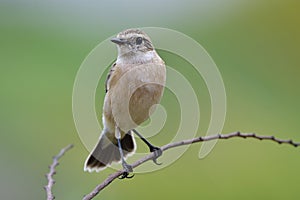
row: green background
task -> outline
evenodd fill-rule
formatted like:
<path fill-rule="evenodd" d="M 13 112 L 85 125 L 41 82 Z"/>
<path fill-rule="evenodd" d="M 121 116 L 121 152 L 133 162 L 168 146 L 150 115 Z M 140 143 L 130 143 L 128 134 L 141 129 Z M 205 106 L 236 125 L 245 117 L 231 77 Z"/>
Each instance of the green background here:
<path fill-rule="evenodd" d="M 72 117 L 72 91 L 75 77 L 80 65 L 89 52 L 100 42 L 124 29 L 133 27 L 159 26 L 177 30 L 190 36 L 203 45 L 216 63 L 222 75 L 227 93 L 227 115 L 223 133 L 229 133 L 237 130 L 294 139 L 300 141 L 299 129 L 300 95 L 299 85 L 300 65 L 300 2 L 295 0 L 246 0 L 154 1 L 56 1 L 0 1 L 0 135 L 0 199 L 45 199 L 45 193 L 42 187 L 46 184 L 45 174 L 53 156 L 63 147 L 70 143 L 76 144 L 74 148 L 62 159 L 55 176 L 56 183 L 53 191 L 57 199 L 79 199 L 91 190 L 113 171 L 108 169 L 98 174 L 83 173 L 83 164 L 88 152 L 79 139 Z M 287 145 L 280 145 L 267 141 L 233 139 L 225 141 L 220 141 L 209 155 L 202 160 L 198 159 L 200 144 L 195 144 L 179 159 L 169 167 L 150 173 L 138 174 L 131 180 L 116 180 L 95 199 L 197 199 L 299 199 L 300 167 L 299 150 Z M 201 117 L 199 135 L 204 135 L 209 117 L 209 98 L 204 84 L 200 80 L 199 85 L 192 81 L 200 101 Z M 186 62 L 165 52 L 159 52 L 168 64 L 180 69 L 182 73 L 191 76 L 192 72 L 189 67 L 182 67 Z M 166 144 L 174 129 L 170 121 L 162 134 L 150 140 L 160 145 Z M 167 92 L 162 103 L 166 105 L 177 105 L 176 101 L 168 104 L 174 97 Z M 96 101 L 100 103 L 103 97 L 103 79 L 101 79 Z M 179 117 L 175 114 L 168 118 L 175 125 Z M 101 102 L 96 111 L 101 115 Z M 142 144 L 138 151 L 146 151 Z"/>

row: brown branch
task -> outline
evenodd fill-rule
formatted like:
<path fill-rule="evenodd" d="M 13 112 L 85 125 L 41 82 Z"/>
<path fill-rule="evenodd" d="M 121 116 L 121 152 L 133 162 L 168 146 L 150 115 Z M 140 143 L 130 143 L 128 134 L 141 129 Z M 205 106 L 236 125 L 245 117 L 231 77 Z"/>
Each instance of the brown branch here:
<path fill-rule="evenodd" d="M 227 139 L 235 137 L 248 138 L 253 138 L 261 140 L 270 140 L 278 143 L 279 144 L 288 144 L 293 146 L 296 147 L 300 146 L 300 143 L 293 142 L 292 140 L 286 140 L 278 139 L 273 136 L 261 136 L 257 135 L 254 133 L 248 133 L 232 132 L 234 133 L 226 134 L 218 134 L 210 136 L 200 137 L 195 138 L 167 144 L 161 147 L 161 150 L 164 151 L 176 147 L 205 141 L 209 141 L 219 139 Z M 95 187 L 93 191 L 83 197 L 83 200 L 88 200 L 92 199 L 113 181 L 121 175 L 123 174 L 124 170 L 120 170 L 110 175 L 100 184 Z M 154 155 L 155 154 L 151 153 L 150 154 L 144 157 L 132 164 L 132 167 L 135 168 L 140 165 L 148 161 L 153 159 Z"/>
<path fill-rule="evenodd" d="M 53 161 L 52 163 L 49 167 L 49 173 L 48 173 L 45 175 L 48 181 L 48 184 L 43 188 L 46 190 L 47 200 L 53 200 L 55 198 L 52 192 L 52 188 L 55 183 L 54 179 L 53 178 L 54 174 L 56 174 L 55 167 L 59 164 L 58 161 L 65 153 L 67 151 L 73 147 L 73 145 L 71 144 L 66 147 L 62 149 L 61 150 L 58 155 L 57 155 L 53 157 Z"/>

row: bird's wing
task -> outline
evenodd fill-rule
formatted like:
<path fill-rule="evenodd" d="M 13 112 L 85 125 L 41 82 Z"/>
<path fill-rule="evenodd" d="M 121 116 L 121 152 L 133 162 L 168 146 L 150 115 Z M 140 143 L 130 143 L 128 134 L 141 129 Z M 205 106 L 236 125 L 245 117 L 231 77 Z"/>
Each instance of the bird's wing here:
<path fill-rule="evenodd" d="M 115 85 L 118 81 L 122 75 L 123 73 L 122 67 L 118 65 L 115 63 L 114 63 L 111 68 L 107 76 L 107 78 L 105 84 L 105 88 L 106 94 L 112 87 L 116 86 Z"/>

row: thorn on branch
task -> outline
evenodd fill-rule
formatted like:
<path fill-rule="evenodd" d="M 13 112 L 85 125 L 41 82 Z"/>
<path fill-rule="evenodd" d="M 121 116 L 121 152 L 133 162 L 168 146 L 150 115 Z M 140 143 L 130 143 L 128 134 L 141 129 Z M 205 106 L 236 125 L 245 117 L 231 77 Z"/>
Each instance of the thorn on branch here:
<path fill-rule="evenodd" d="M 66 152 L 74 146 L 71 144 L 66 147 L 62 149 L 61 150 L 58 155 L 52 157 L 53 161 L 51 165 L 47 167 L 51 170 L 48 171 L 50 172 L 45 175 L 46 179 L 47 177 L 48 184 L 46 186 L 42 187 L 46 190 L 47 200 L 54 200 L 55 198 L 52 192 L 52 188 L 55 183 L 55 179 L 54 181 L 53 176 L 56 174 L 55 167 L 59 165 L 58 161 L 65 153 Z"/>

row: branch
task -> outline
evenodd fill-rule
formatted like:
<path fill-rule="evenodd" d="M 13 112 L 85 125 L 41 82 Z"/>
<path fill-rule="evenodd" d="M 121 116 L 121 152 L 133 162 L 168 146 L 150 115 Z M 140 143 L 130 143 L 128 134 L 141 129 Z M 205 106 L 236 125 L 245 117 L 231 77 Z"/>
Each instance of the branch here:
<path fill-rule="evenodd" d="M 53 157 L 53 161 L 51 165 L 49 166 L 50 172 L 45 175 L 48 181 L 48 183 L 44 188 L 46 191 L 47 196 L 47 200 L 53 200 L 55 198 L 52 192 L 52 188 L 55 183 L 55 182 L 53 178 L 54 174 L 56 174 L 55 167 L 59 164 L 58 161 L 65 153 L 67 151 L 73 147 L 73 145 L 71 144 L 66 147 L 62 149 L 61 150 L 58 155 L 57 155 Z"/>
<path fill-rule="evenodd" d="M 270 140 L 275 142 L 279 144 L 288 144 L 293 146 L 296 147 L 300 146 L 300 143 L 293 142 L 292 140 L 286 140 L 278 139 L 273 136 L 259 136 L 254 133 L 248 133 L 232 132 L 234 133 L 226 134 L 218 134 L 210 136 L 200 137 L 195 138 L 167 144 L 161 147 L 162 152 L 172 148 L 180 146 L 187 145 L 200 142 L 208 141 L 220 139 L 227 139 L 235 137 L 248 138 L 254 138 L 260 140 Z M 124 170 L 120 170 L 110 175 L 100 184 L 95 187 L 93 191 L 83 197 L 83 200 L 88 200 L 92 199 L 113 181 L 117 178 L 124 173 Z M 140 165 L 154 158 L 154 153 L 150 153 L 150 154 L 144 157 L 132 164 L 132 167 L 135 168 Z"/>

